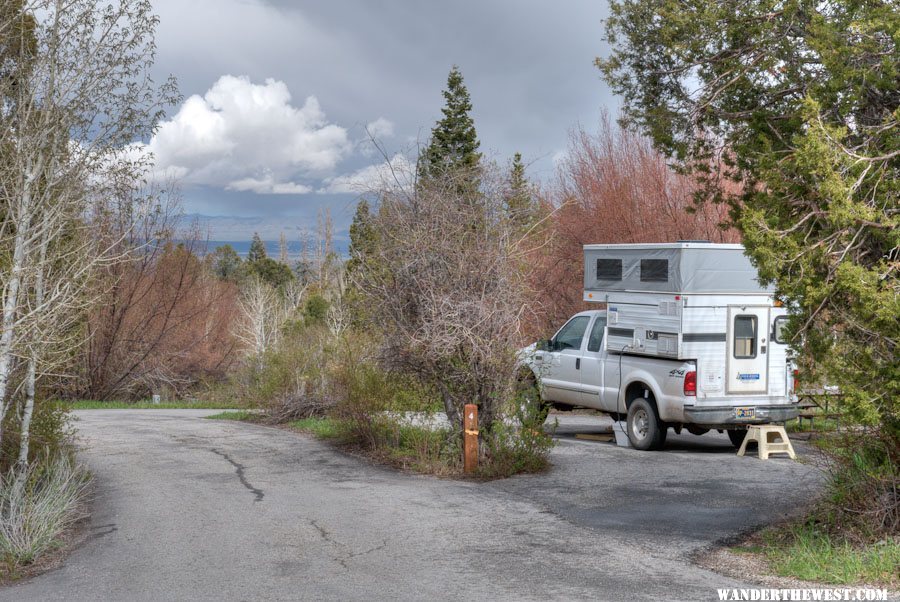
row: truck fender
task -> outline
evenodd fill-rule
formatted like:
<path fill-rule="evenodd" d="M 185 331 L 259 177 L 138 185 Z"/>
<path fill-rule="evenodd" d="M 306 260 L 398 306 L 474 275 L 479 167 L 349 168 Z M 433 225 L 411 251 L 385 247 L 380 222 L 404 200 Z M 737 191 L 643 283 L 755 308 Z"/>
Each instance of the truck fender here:
<path fill-rule="evenodd" d="M 638 369 L 631 372 L 623 380 L 623 384 L 619 391 L 618 408 L 627 408 L 626 392 L 632 384 L 639 383 L 650 392 L 661 420 L 666 421 L 673 421 L 677 419 L 681 413 L 681 408 L 671 407 L 672 403 L 663 395 L 655 378 L 647 371 Z"/>

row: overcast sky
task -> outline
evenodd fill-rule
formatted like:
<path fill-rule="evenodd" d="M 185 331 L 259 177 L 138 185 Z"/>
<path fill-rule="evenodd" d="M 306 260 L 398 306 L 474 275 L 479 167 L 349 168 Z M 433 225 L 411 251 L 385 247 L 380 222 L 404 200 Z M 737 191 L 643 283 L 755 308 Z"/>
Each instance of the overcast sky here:
<path fill-rule="evenodd" d="M 591 62 L 606 51 L 601 37 L 606 2 L 582 0 L 491 0 L 446 2 L 405 0 L 154 0 L 160 18 L 156 78 L 176 75 L 185 101 L 172 109 L 149 146 L 157 158 L 158 173 L 179 178 L 186 212 L 231 217 L 263 216 L 273 223 L 314 225 L 317 210 L 330 205 L 339 231 L 347 227 L 359 187 L 376 174 L 383 160 L 368 141 L 366 128 L 381 141 L 390 157 L 399 162 L 428 136 L 443 103 L 441 94 L 451 65 L 459 65 L 472 98 L 475 123 L 484 153 L 504 163 L 516 150 L 522 153 L 535 180 L 552 177 L 554 158 L 565 149 L 568 130 L 579 123 L 593 129 L 603 108 L 615 109 L 616 103 Z M 235 236 L 222 221 L 223 235 Z"/>

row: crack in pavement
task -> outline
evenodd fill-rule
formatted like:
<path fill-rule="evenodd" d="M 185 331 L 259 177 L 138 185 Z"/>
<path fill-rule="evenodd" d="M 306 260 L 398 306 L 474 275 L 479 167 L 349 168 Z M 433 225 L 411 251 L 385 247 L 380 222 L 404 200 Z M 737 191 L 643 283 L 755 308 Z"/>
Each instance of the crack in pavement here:
<path fill-rule="evenodd" d="M 347 545 L 336 540 L 332 537 L 330 532 L 323 527 L 315 520 L 309 519 L 310 525 L 314 527 L 320 535 L 321 539 L 341 552 L 338 556 L 332 556 L 332 560 L 338 563 L 345 569 L 349 570 L 347 563 L 349 560 L 375 552 L 386 548 L 388 544 L 388 539 L 384 539 L 381 544 L 366 550 L 355 552 Z"/>
<path fill-rule="evenodd" d="M 239 480 L 244 487 L 255 495 L 254 503 L 262 501 L 265 495 L 263 491 L 251 485 L 245 476 L 244 472 L 246 468 L 245 466 L 235 461 L 227 454 L 216 449 L 210 449 L 211 452 L 223 458 L 231 464 L 235 469 L 236 474 Z"/>

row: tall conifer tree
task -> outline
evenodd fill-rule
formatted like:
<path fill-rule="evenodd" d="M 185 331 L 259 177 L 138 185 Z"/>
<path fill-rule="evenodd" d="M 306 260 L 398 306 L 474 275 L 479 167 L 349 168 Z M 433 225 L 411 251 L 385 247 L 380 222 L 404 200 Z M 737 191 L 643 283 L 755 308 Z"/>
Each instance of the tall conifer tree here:
<path fill-rule="evenodd" d="M 418 168 L 420 178 L 440 177 L 446 174 L 461 170 L 470 170 L 474 174 L 480 164 L 481 154 L 478 150 L 480 145 L 475 128 L 474 121 L 470 114 L 472 105 L 469 93 L 464 83 L 462 74 L 457 66 L 453 66 L 448 76 L 447 87 L 443 92 L 446 104 L 442 109 L 443 117 L 437 121 L 432 131 L 430 143 L 420 158 Z"/>
<path fill-rule="evenodd" d="M 257 262 L 266 258 L 267 254 L 265 246 L 258 233 L 254 233 L 248 254 L 247 259 L 248 262 Z"/>
<path fill-rule="evenodd" d="M 525 168 L 521 154 L 517 152 L 513 158 L 508 177 L 508 188 L 506 203 L 506 207 L 509 217 L 514 221 L 521 232 L 525 232 L 534 225 L 538 218 L 538 209 L 533 187 L 526 177 Z"/>

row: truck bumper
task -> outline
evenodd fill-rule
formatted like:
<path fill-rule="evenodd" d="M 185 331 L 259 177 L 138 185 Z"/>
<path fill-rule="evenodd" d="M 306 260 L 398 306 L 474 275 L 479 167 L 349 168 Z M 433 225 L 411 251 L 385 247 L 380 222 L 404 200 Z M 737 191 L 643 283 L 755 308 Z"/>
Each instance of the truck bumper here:
<path fill-rule="evenodd" d="M 714 425 L 764 424 L 768 423 L 781 422 L 793 419 L 798 416 L 799 410 L 796 406 L 776 405 L 778 406 L 747 406 L 755 409 L 754 418 L 736 418 L 735 413 L 735 408 L 731 406 L 723 407 L 710 407 L 706 408 L 684 407 L 684 418 L 686 423 Z"/>

